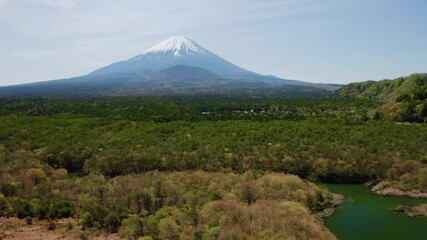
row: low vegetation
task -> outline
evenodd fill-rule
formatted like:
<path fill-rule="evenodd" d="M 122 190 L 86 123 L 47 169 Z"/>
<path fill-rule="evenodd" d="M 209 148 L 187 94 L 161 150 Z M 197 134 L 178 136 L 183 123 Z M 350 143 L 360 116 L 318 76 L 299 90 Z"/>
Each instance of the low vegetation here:
<path fill-rule="evenodd" d="M 421 163 L 413 160 L 408 160 L 410 161 L 405 161 L 401 163 L 395 163 L 389 171 L 387 176 L 389 180 L 393 183 L 393 186 L 406 191 L 416 189 L 422 192 L 427 192 L 427 165 Z"/>
<path fill-rule="evenodd" d="M 387 174 L 385 178 L 373 187 L 373 191 L 379 194 L 384 195 L 409 196 L 417 198 L 427 198 L 427 166 L 419 162 L 410 160 L 399 163 L 396 163 L 392 165 Z"/>

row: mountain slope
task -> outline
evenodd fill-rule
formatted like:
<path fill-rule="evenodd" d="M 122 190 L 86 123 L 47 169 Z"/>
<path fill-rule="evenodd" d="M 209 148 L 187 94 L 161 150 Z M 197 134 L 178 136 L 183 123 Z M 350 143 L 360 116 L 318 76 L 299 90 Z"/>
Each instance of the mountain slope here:
<path fill-rule="evenodd" d="M 154 72 L 163 69 L 178 65 L 185 65 L 203 68 L 224 78 L 233 79 L 252 79 L 271 78 L 241 68 L 221 58 L 205 49 L 189 38 L 182 36 L 174 36 L 159 43 L 150 48 L 140 55 L 136 56 L 125 61 L 117 62 L 92 72 L 90 75 L 101 75 L 113 73 L 127 73 L 144 74 Z"/>
<path fill-rule="evenodd" d="M 194 67 L 183 65 L 177 65 L 172 67 L 161 70 L 154 73 L 148 74 L 143 77 L 147 80 L 156 81 L 174 81 L 195 80 L 211 80 L 222 79 L 219 76 L 202 68 Z"/>
<path fill-rule="evenodd" d="M 342 97 L 353 98 L 379 100 L 384 104 L 377 109 L 372 117 L 377 118 L 382 118 L 399 121 L 427 122 L 427 74 L 413 74 L 407 77 L 402 77 L 394 79 L 395 80 L 370 81 L 355 83 L 351 83 L 345 86 L 336 92 L 338 96 Z"/>
<path fill-rule="evenodd" d="M 399 99 L 406 98 L 414 100 L 422 100 L 427 98 L 427 74 L 414 74 L 407 77 L 400 77 L 393 80 L 371 81 L 352 83 L 348 84 L 338 91 L 338 94 L 342 97 L 349 97 L 363 99 L 368 99 L 389 100 L 394 101 Z"/>

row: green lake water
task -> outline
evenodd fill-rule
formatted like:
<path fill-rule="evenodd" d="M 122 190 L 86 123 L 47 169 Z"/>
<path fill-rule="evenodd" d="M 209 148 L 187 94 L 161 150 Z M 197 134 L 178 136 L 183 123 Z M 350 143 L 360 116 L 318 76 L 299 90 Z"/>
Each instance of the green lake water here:
<path fill-rule="evenodd" d="M 344 184 L 321 184 L 321 187 L 326 187 L 332 192 L 338 193 L 346 196 L 346 202 L 338 208 L 336 213 L 326 221 L 326 226 L 341 240 L 427 240 L 427 218 L 411 218 L 402 213 L 394 213 L 389 210 L 395 208 L 399 205 L 404 205 L 413 206 L 422 203 L 427 203 L 427 199 L 418 199 L 406 197 L 382 196 L 372 193 L 369 188 L 362 185 Z"/>

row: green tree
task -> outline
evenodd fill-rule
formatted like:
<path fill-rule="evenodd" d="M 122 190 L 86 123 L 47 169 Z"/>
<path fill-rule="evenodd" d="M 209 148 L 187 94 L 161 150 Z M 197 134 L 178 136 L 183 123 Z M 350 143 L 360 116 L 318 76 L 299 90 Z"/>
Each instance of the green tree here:
<path fill-rule="evenodd" d="M 12 207 L 8 200 L 6 198 L 1 192 L 0 194 L 0 216 L 10 216 L 8 215 L 12 213 Z"/>
<path fill-rule="evenodd" d="M 171 240 L 178 239 L 179 239 L 179 227 L 174 219 L 173 219 L 169 217 L 167 218 L 161 219 L 158 226 L 159 232 L 160 237 Z"/>
<path fill-rule="evenodd" d="M 153 210 L 153 198 L 152 194 L 150 190 L 146 188 L 144 188 L 143 191 L 136 194 L 136 200 L 138 211 L 138 213 L 141 213 L 143 209 L 148 212 L 152 212 Z"/>

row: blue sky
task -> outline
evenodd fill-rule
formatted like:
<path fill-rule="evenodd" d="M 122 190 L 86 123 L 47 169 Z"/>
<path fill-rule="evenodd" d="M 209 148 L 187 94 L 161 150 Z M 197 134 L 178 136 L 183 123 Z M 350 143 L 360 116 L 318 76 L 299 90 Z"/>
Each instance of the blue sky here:
<path fill-rule="evenodd" d="M 416 72 L 427 72 L 427 0 L 221 0 L 161 0 L 0 0 L 0 85 L 7 85 L 77 76 L 86 74 L 105 65 L 137 55 L 156 43 L 173 35 L 186 35 L 216 54 L 246 69 L 264 74 L 272 74 L 283 78 L 326 83 L 345 83 L 370 79 L 377 80 L 407 75 Z"/>

